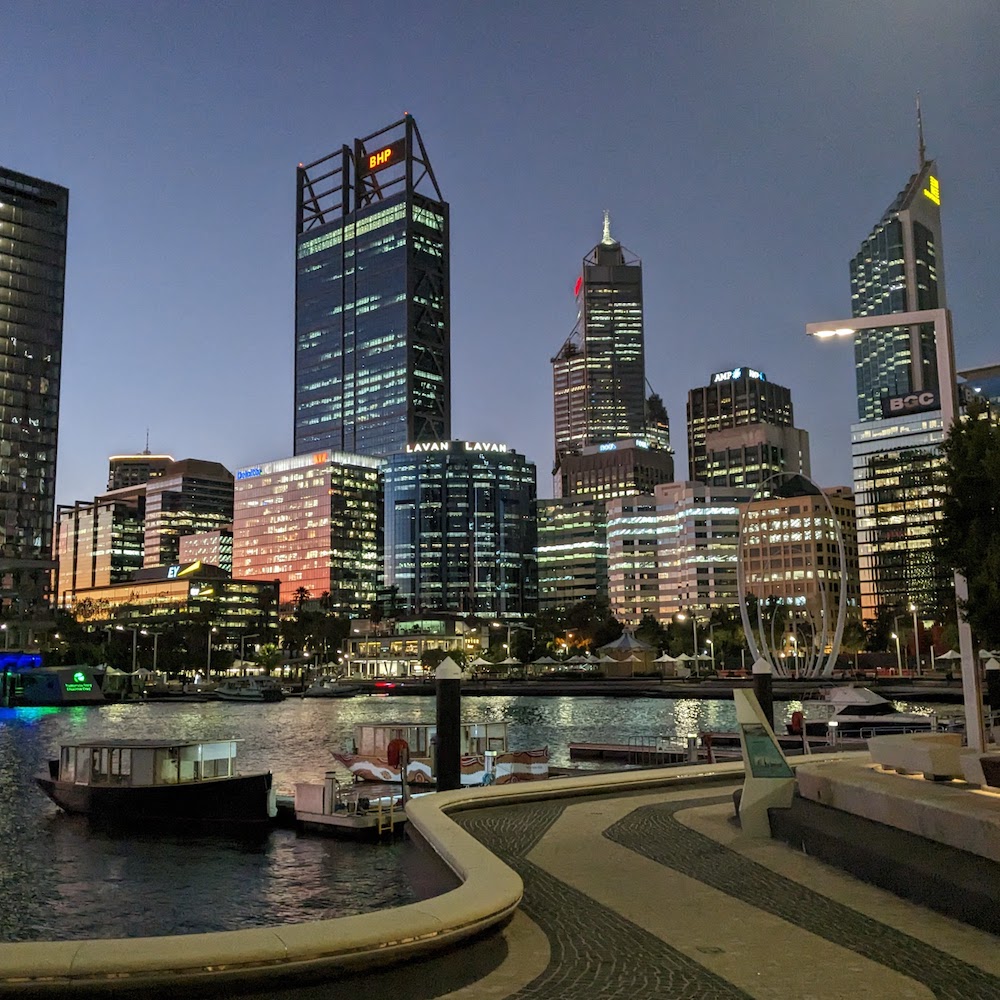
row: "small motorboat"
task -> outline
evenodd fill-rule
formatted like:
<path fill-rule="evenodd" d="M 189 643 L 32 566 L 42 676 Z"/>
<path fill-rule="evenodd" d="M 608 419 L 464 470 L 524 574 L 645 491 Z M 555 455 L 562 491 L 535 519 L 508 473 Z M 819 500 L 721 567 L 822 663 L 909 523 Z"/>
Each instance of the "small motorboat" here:
<path fill-rule="evenodd" d="M 793 713 L 792 721 L 787 724 L 788 734 L 801 735 L 803 726 L 807 736 L 829 736 L 834 729 L 838 737 L 845 737 L 866 739 L 878 735 L 936 730 L 939 724 L 935 714 L 900 713 L 891 702 L 866 687 L 834 687 L 824 694 L 828 707 L 818 715 L 806 717 L 800 712 Z"/>
<path fill-rule="evenodd" d="M 35 779 L 42 790 L 63 810 L 116 824 L 152 826 L 194 824 L 249 826 L 267 823 L 277 815 L 271 772 L 241 775 L 234 770 L 238 740 L 190 741 L 113 739 L 62 744 L 59 759 L 49 760 L 49 774 Z"/>
<path fill-rule="evenodd" d="M 333 754 L 334 758 L 351 772 L 355 780 L 385 783 L 402 782 L 400 764 L 392 762 L 391 744 L 403 739 L 409 748 L 409 763 L 406 774 L 407 783 L 434 785 L 434 745 L 436 741 L 436 725 L 396 722 L 383 724 L 364 724 L 354 727 L 354 744 L 350 752 Z M 501 784 L 548 778 L 549 748 L 515 751 L 508 749 L 507 722 L 466 722 L 460 728 L 461 781 L 463 785 Z"/>
<path fill-rule="evenodd" d="M 335 676 L 330 675 L 316 679 L 303 693 L 303 697 L 316 698 L 346 698 L 351 697 L 358 693 L 358 688 L 339 685 L 338 680 Z"/>
<path fill-rule="evenodd" d="M 285 694 L 279 683 L 274 679 L 267 677 L 243 677 L 224 680 L 215 687 L 215 698 L 226 701 L 253 702 L 278 702 L 284 700 Z"/>

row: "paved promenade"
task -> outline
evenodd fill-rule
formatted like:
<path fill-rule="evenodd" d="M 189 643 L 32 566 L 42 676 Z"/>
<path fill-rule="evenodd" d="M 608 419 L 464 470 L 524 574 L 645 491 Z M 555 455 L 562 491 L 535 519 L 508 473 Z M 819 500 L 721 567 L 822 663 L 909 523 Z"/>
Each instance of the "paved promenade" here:
<path fill-rule="evenodd" d="M 932 997 L 969 1000 L 1000 998 L 1000 939 L 870 887 L 776 842 L 749 841 L 731 821 L 733 787 L 714 785 L 655 792 L 514 804 L 452 815 L 457 822 L 517 871 L 524 882 L 524 900 L 504 932 L 447 956 L 325 987 L 306 987 L 267 996 L 314 1000 L 346 991 L 360 997 L 392 995 L 395 1000 L 499 1000 L 510 997 L 544 1000 L 727 1000 L 750 997 L 813 1000 L 915 1000 Z"/>

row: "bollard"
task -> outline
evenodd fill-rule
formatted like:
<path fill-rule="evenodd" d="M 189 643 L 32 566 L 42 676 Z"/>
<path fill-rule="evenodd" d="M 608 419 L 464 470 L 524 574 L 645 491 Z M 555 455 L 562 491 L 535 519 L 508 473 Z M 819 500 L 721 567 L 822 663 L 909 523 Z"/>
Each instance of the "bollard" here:
<path fill-rule="evenodd" d="M 698 736 L 687 736 L 687 758 L 688 762 L 697 763 L 698 759 Z"/>
<path fill-rule="evenodd" d="M 752 669 L 753 685 L 754 693 L 764 715 L 773 731 L 774 727 L 773 696 L 773 677 L 771 665 L 765 659 L 761 658 L 754 662 Z"/>
<path fill-rule="evenodd" d="M 436 780 L 437 790 L 442 791 L 461 788 L 461 668 L 448 656 L 438 667 L 435 674 L 436 688 Z"/>

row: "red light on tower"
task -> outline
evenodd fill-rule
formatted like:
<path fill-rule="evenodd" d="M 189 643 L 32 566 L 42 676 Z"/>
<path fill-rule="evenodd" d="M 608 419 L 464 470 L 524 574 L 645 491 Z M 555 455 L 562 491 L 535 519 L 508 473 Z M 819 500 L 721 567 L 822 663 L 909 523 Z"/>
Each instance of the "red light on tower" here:
<path fill-rule="evenodd" d="M 582 288 L 583 283 L 583 279 L 582 275 L 577 278 L 574 289 L 574 297 L 578 297 Z"/>

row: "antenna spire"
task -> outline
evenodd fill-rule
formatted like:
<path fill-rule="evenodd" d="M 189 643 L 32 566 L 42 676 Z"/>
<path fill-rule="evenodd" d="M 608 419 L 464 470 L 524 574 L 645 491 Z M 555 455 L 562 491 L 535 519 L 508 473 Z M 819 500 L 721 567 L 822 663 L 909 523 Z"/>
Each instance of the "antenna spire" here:
<path fill-rule="evenodd" d="M 919 168 L 922 169 L 926 162 L 926 148 L 924 140 L 922 116 L 920 98 L 919 92 L 917 92 L 916 99 L 916 108 L 918 132 L 918 142 Z"/>
<path fill-rule="evenodd" d="M 149 445 L 149 429 L 147 426 L 146 433 L 146 444 L 144 454 L 148 455 L 150 454 Z"/>
<path fill-rule="evenodd" d="M 603 245 L 614 245 L 616 241 L 613 238 L 610 231 L 610 214 L 609 210 L 604 210 L 604 218 L 603 235 L 601 241 Z"/>

